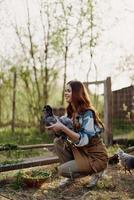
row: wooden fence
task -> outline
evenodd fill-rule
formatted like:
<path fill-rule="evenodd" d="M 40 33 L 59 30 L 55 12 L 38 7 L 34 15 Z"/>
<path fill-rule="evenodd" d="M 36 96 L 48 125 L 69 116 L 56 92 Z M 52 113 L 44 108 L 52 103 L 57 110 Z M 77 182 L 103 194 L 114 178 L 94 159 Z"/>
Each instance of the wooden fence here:
<path fill-rule="evenodd" d="M 113 116 L 114 120 L 119 121 L 120 121 L 125 124 L 129 122 L 133 124 L 134 124 L 134 86 L 128 86 L 130 87 L 123 88 L 119 90 L 113 91 Z"/>
<path fill-rule="evenodd" d="M 20 161 L 16 163 L 8 164 L 0 164 L 0 172 L 3 172 L 13 170 L 28 168 L 38 166 L 47 165 L 55 163 L 58 163 L 59 162 L 59 158 L 57 156 L 53 156 L 49 157 L 44 156 L 38 157 L 40 156 L 36 157 L 27 158 L 24 160 Z M 44 147 L 49 149 L 50 147 L 54 147 L 54 144 L 35 144 L 37 145 L 32 145 L 16 146 L 16 147 L 14 146 L 9 148 L 8 146 L 0 146 L 0 151 L 17 150 L 24 150 L 36 148 L 44 148 Z"/>
<path fill-rule="evenodd" d="M 21 169 L 34 167 L 39 166 L 47 165 L 57 163 L 59 162 L 59 158 L 56 156 L 47 157 L 45 156 L 41 156 L 39 157 L 40 156 L 36 157 L 27 158 L 24 160 L 17 163 L 7 164 L 0 164 L 0 172 L 5 172 L 7 171 Z M 54 144 L 38 144 L 34 145 L 31 145 L 17 146 L 16 150 L 24 150 L 36 148 L 42 148 L 44 147 L 49 149 L 50 147 L 54 147 Z M 127 152 L 129 153 L 134 151 L 134 146 L 127 148 Z M 7 151 L 10 149 L 8 148 L 3 148 L 3 146 L 0 146 L 0 151 Z M 109 157 L 109 161 L 114 157 L 112 156 L 113 157 Z M 14 148 L 10 148 L 11 151 L 15 149 Z"/>
<path fill-rule="evenodd" d="M 106 80 L 90 82 L 84 82 L 84 83 L 87 89 L 89 85 L 93 84 L 97 85 L 99 84 L 103 84 L 104 86 L 104 121 L 105 127 L 104 140 L 106 145 L 112 145 L 113 141 L 112 128 L 112 97 L 111 82 L 111 78 L 109 77 L 108 76 Z"/>

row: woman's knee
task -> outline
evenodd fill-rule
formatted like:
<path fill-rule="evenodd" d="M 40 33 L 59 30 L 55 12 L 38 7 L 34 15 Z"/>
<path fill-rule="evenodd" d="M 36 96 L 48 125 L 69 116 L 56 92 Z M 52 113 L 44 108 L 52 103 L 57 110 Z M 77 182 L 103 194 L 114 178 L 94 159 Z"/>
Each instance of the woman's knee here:
<path fill-rule="evenodd" d="M 74 175 L 78 173 L 79 170 L 78 169 L 74 160 L 70 160 L 72 161 L 69 161 L 63 164 L 58 167 L 58 171 L 60 176 L 68 177 L 71 178 L 69 177 L 74 177 Z"/>

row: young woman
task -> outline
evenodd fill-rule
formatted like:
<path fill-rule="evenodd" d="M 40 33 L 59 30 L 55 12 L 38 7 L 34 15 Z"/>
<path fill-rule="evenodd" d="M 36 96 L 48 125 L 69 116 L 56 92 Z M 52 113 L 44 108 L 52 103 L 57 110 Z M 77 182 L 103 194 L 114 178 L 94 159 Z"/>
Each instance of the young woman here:
<path fill-rule="evenodd" d="M 56 152 L 58 156 L 61 163 L 58 169 L 60 175 L 68 178 L 59 185 L 63 186 L 70 182 L 72 178 L 79 177 L 85 175 L 92 175 L 92 178 L 88 186 L 91 187 L 95 185 L 103 173 L 107 166 L 108 158 L 106 148 L 102 141 L 100 137 L 101 133 L 104 128 L 103 124 L 100 119 L 91 103 L 91 102 L 83 84 L 79 81 L 71 81 L 67 83 L 65 91 L 65 98 L 68 104 L 67 109 L 67 116 L 72 119 L 74 130 L 70 130 L 59 121 L 55 124 L 47 128 L 55 132 L 60 131 L 64 132 L 68 139 L 62 139 L 62 137 L 57 138 L 56 137 L 54 141 Z"/>

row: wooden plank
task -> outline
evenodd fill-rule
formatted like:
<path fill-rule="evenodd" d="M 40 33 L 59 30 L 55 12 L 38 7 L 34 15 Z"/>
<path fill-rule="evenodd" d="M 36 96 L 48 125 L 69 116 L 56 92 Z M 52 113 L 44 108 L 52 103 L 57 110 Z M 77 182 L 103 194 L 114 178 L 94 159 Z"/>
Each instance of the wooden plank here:
<path fill-rule="evenodd" d="M 1 166 L 0 167 L 0 172 L 3 172 L 13 170 L 28 168 L 38 166 L 48 165 L 50 164 L 57 163 L 59 162 L 59 158 L 57 156 L 53 157 L 55 156 L 51 157 L 38 157 L 38 159 L 33 158 L 35 157 L 31 158 L 28 158 L 20 163 L 10 164 L 5 165 Z"/>
<path fill-rule="evenodd" d="M 54 144 L 52 143 L 50 144 L 42 144 L 28 145 L 21 145 L 17 147 L 21 150 L 31 149 L 36 148 L 45 148 L 43 147 L 48 148 L 46 147 L 50 148 L 48 147 L 54 147 Z"/>
<path fill-rule="evenodd" d="M 3 147 L 5 146 L 0 146 L 0 151 L 15 150 L 24 150 L 36 148 L 42 148 L 46 147 L 44 148 L 54 147 L 54 144 L 52 143 L 50 144 L 42 144 L 28 145 L 16 145 L 15 149 L 14 147 L 13 149 L 11 145 L 11 147 L 7 146 Z"/>
<path fill-rule="evenodd" d="M 104 84 L 106 82 L 103 80 L 101 81 L 96 81 L 88 82 L 84 82 L 82 83 L 86 85 L 89 84 Z"/>
<path fill-rule="evenodd" d="M 104 139 L 106 144 L 108 145 L 112 145 L 113 141 L 112 128 L 112 98 L 111 83 L 111 79 L 112 78 L 108 77 L 105 82 L 104 87 L 104 116 L 105 132 Z"/>

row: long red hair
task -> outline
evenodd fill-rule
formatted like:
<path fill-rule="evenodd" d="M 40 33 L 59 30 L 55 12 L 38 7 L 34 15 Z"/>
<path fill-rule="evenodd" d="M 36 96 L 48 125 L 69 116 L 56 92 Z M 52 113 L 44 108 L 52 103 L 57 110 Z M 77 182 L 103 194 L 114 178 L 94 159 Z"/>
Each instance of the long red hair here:
<path fill-rule="evenodd" d="M 104 126 L 95 109 L 92 104 L 86 89 L 84 85 L 85 84 L 83 84 L 79 81 L 70 81 L 66 84 L 69 85 L 71 87 L 72 91 L 72 102 L 68 104 L 67 109 L 67 114 L 69 118 L 72 118 L 74 114 L 74 113 L 79 112 L 77 113 L 85 112 L 85 111 L 90 109 L 91 110 L 92 110 L 95 123 L 96 124 L 100 127 L 104 128 Z"/>

